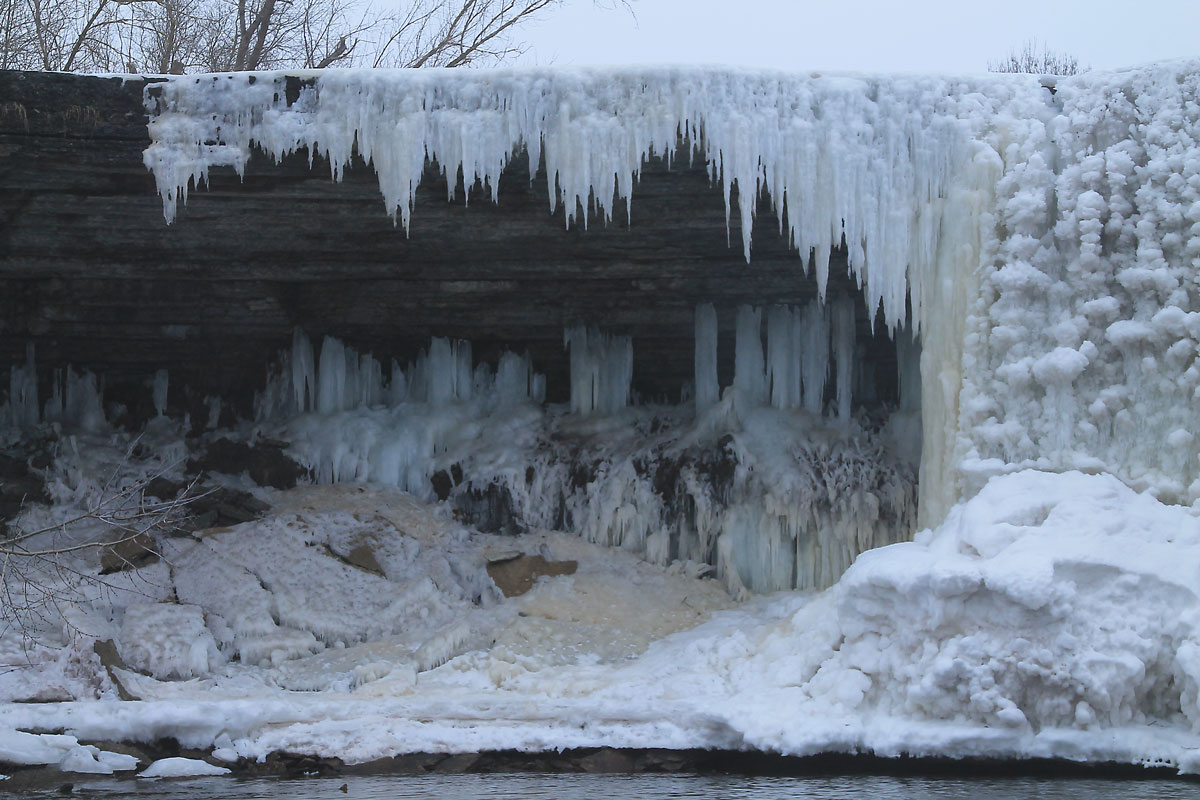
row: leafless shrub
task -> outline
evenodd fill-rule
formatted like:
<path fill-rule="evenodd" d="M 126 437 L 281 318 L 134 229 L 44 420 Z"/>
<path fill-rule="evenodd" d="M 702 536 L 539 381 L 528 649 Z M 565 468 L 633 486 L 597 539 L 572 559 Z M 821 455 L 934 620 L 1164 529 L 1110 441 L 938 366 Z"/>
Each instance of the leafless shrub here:
<path fill-rule="evenodd" d="M 1090 67 L 1080 65 L 1077 59 L 1073 56 L 1052 51 L 1046 45 L 1033 40 L 1027 40 L 1019 51 L 1015 50 L 999 61 L 988 61 L 988 71 L 999 73 L 1021 73 L 1043 75 L 1069 76 L 1087 71 Z"/>
<path fill-rule="evenodd" d="M 12 524 L 0 536 L 0 636 L 17 630 L 25 642 L 36 641 L 47 625 L 56 626 L 68 619 L 67 611 L 86 597 L 116 590 L 107 579 L 78 556 L 88 551 L 105 550 L 119 555 L 122 551 L 154 552 L 156 536 L 176 532 L 186 517 L 189 505 L 201 497 L 192 483 L 173 500 L 156 500 L 146 495 L 147 486 L 163 472 L 159 471 L 119 488 L 114 487 L 118 467 L 95 501 L 76 515 L 53 525 L 27 530 Z"/>

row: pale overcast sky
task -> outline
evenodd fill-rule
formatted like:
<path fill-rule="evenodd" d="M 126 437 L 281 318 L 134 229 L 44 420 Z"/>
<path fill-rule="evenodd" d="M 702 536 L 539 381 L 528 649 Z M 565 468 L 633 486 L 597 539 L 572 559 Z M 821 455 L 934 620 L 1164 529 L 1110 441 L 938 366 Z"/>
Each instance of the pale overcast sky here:
<path fill-rule="evenodd" d="M 1200 56 L 1200 0 L 996 0 L 989 2 L 938 0 L 903 2 L 867 0 L 632 0 L 631 9 L 606 9 L 590 0 L 566 0 L 565 5 L 525 28 L 519 36 L 531 47 L 519 63 L 569 65 L 675 63 L 722 64 L 808 70 L 968 73 L 985 71 L 989 60 L 997 60 L 1033 37 L 1057 52 L 1068 53 L 1094 68 L 1113 68 L 1170 58 Z"/>

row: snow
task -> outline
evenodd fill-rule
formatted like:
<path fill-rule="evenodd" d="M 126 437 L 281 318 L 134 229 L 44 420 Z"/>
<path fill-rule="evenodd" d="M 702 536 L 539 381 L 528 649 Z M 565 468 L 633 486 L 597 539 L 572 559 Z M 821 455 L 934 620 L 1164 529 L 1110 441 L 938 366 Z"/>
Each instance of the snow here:
<path fill-rule="evenodd" d="M 541 580 L 527 596 L 456 606 L 455 647 L 422 664 L 417 639 L 380 639 L 369 645 L 326 649 L 321 664 L 300 659 L 261 667 L 225 665 L 199 680 L 164 682 L 145 677 L 134 684 L 144 700 L 0 705 L 0 729 L 9 754 L 19 741 L 25 759 L 57 764 L 83 738 L 150 740 L 170 731 L 184 747 L 218 748 L 224 758 L 261 758 L 275 750 L 337 756 L 353 763 L 411 751 L 449 752 L 589 746 L 754 748 L 797 755 L 833 750 L 956 756 L 1038 757 L 1162 764 L 1193 772 L 1200 743 L 1200 678 L 1193 666 L 1200 640 L 1200 520 L 1189 511 L 1134 492 L 1111 476 L 1026 471 L 995 478 L 937 529 L 864 555 L 827 592 L 766 595 L 734 607 L 717 585 L 564 535 L 543 531 L 529 540 L 455 534 L 456 524 L 398 493 L 349 487 L 311 487 L 280 495 L 279 515 L 309 507 L 335 529 L 337 519 L 386 515 L 428 547 L 445 554 L 516 545 L 579 562 L 576 574 Z M 325 691 L 289 692 L 285 676 L 327 676 Z M 440 618 L 418 627 L 430 643 L 448 628 Z M 308 568 L 308 576 L 340 574 L 329 558 Z M 353 590 L 347 599 L 365 610 L 374 599 Z M 375 536 L 396 538 L 396 526 L 379 524 Z M 68 730 L 69 736 L 20 733 L 16 730 Z M 268 540 L 283 534 L 269 525 L 257 533 Z M 488 631 L 471 643 L 470 630 Z"/>
<path fill-rule="evenodd" d="M 228 768 L 212 765 L 200 760 L 177 757 L 158 759 L 137 775 L 141 778 L 168 778 L 201 777 L 224 775 L 231 773 Z"/>

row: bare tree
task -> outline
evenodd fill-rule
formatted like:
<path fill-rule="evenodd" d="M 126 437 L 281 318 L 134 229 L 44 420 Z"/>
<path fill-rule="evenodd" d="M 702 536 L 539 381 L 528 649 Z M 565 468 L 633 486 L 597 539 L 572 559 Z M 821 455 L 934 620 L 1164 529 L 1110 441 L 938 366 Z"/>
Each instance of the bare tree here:
<path fill-rule="evenodd" d="M 1076 57 L 1052 51 L 1044 44 L 1039 43 L 1035 40 L 1026 40 L 1019 51 L 1014 50 L 1000 61 L 988 61 L 988 71 L 999 73 L 1022 73 L 1044 75 L 1070 76 L 1090 69 L 1086 66 L 1081 67 Z"/>
<path fill-rule="evenodd" d="M 412 67 L 438 66 L 443 67 L 463 66 L 481 61 L 494 62 L 519 54 L 523 48 L 507 37 L 514 27 L 557 4 L 559 0 L 461 0 L 454 6 L 435 0 L 413 3 L 404 15 L 388 20 L 383 27 L 391 32 L 376 50 L 373 66 Z"/>
<path fill-rule="evenodd" d="M 0 0 L 0 68 L 82 71 L 181 72 L 186 70 L 221 71 L 366 65 L 380 67 L 462 66 L 498 62 L 523 52 L 524 46 L 513 36 L 519 27 L 558 6 L 563 0 L 406 0 L 398 9 L 373 6 L 370 0 Z"/>

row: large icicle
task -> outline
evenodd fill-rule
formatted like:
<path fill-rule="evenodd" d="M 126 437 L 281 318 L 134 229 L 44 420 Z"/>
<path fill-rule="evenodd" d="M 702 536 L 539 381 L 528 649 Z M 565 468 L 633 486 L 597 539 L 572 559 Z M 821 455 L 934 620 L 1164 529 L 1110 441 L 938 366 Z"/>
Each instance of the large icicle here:
<path fill-rule="evenodd" d="M 151 141 L 143 161 L 154 172 L 168 222 L 192 185 L 205 181 L 211 166 L 230 166 L 241 174 L 255 146 L 277 159 L 301 149 L 326 157 L 337 180 L 356 152 L 375 167 L 386 209 L 408 229 L 415 189 L 430 157 L 446 172 L 451 193 L 460 167 L 468 186 L 480 179 L 496 199 L 499 176 L 517 148 L 526 147 L 532 175 L 544 154 L 551 206 L 564 205 L 568 224 L 582 207 L 584 225 L 593 206 L 608 220 L 613 197 L 628 199 L 644 158 L 653 153 L 671 157 L 682 134 L 690 141 L 722 187 L 728 211 L 735 184 L 743 249 L 748 260 L 759 186 L 770 191 L 779 223 L 807 265 L 811 253 L 822 298 L 827 285 L 830 250 L 844 242 L 871 313 L 881 306 L 889 327 L 904 321 L 910 281 L 928 279 L 939 243 L 944 197 L 971 157 L 968 141 L 983 104 L 977 86 L 938 78 L 887 79 L 868 76 L 791 75 L 676 67 L 651 70 L 335 71 L 311 73 L 297 99 L 289 105 L 284 73 L 266 73 L 178 78 L 146 87 Z M 919 326 L 925 292 L 912 286 L 914 324 Z"/>

